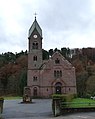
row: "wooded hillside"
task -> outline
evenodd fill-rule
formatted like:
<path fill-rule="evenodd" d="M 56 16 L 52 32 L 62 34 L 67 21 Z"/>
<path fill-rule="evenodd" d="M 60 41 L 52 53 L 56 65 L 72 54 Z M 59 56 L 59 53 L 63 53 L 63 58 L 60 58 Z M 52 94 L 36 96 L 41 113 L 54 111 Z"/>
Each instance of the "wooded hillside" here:
<path fill-rule="evenodd" d="M 81 97 L 87 97 L 94 96 L 95 94 L 95 48 L 84 48 L 80 49 L 76 48 L 77 49 L 71 49 L 63 47 L 63 48 L 60 49 L 62 50 L 58 50 L 56 47 L 53 51 L 53 49 L 48 50 L 50 51 L 43 50 L 43 60 L 48 59 L 55 51 L 59 51 L 65 58 L 71 62 L 76 69 L 77 87 L 78 96 Z M 13 54 L 15 53 L 9 52 L 0 54 L 0 95 L 22 95 L 23 93 L 23 89 L 27 84 L 27 51 L 23 52 L 22 50 L 22 52 Z"/>

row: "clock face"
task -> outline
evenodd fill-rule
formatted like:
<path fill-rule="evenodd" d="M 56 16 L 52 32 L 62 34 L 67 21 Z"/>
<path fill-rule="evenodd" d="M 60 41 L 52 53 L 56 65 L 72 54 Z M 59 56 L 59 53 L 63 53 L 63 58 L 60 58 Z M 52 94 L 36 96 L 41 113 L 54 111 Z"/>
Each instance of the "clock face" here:
<path fill-rule="evenodd" d="M 33 35 L 34 38 L 38 38 L 37 37 L 36 33 L 35 35 Z"/>

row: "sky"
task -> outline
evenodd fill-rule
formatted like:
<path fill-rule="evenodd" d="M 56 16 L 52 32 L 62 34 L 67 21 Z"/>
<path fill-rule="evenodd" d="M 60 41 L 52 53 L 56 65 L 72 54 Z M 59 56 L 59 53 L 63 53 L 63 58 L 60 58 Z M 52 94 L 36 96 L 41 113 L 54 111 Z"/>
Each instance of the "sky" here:
<path fill-rule="evenodd" d="M 76 48 L 91 47 L 95 47 L 95 0 L 0 0 L 0 53 L 11 52 L 15 53 L 23 51 L 28 50 L 28 31 L 32 24 L 35 18 L 35 11 L 37 14 L 37 20 L 39 24 L 42 29 L 43 37 L 43 49 L 47 50 L 56 48 L 60 49 L 63 47 Z"/>

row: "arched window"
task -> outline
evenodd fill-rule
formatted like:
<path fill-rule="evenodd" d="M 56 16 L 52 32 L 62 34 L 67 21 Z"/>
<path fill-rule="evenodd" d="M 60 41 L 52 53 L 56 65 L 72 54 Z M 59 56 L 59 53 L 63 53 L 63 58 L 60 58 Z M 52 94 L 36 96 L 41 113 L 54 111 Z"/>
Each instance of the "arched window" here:
<path fill-rule="evenodd" d="M 35 44 L 35 49 L 38 49 L 38 43 Z"/>
<path fill-rule="evenodd" d="M 60 76 L 60 72 L 58 70 L 57 72 L 57 78 L 61 77 Z"/>
<path fill-rule="evenodd" d="M 34 49 L 38 49 L 38 43 L 36 42 L 35 41 L 32 45 L 33 50 Z"/>
<path fill-rule="evenodd" d="M 54 76 L 55 78 L 59 78 L 62 77 L 62 71 L 60 70 L 61 71 L 58 70 L 54 70 Z"/>
<path fill-rule="evenodd" d="M 56 71 L 54 71 L 54 77 L 56 77 Z"/>
<path fill-rule="evenodd" d="M 33 78 L 34 83 L 35 82 L 37 81 L 37 77 L 35 75 Z"/>
<path fill-rule="evenodd" d="M 62 71 L 60 69 L 60 77 L 62 77 Z"/>
<path fill-rule="evenodd" d="M 37 61 L 37 56 L 34 56 L 33 59 L 33 61 Z"/>
<path fill-rule="evenodd" d="M 55 61 L 56 64 L 59 64 L 60 62 L 61 61 L 57 58 Z"/>

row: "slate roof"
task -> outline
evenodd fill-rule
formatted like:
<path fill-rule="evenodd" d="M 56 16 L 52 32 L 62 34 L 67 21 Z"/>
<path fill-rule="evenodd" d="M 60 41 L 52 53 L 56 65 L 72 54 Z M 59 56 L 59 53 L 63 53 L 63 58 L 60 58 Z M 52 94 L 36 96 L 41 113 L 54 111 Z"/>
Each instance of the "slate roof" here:
<path fill-rule="evenodd" d="M 42 30 L 38 23 L 36 19 L 36 16 L 35 19 L 31 27 L 30 27 L 28 36 L 29 38 L 34 30 L 35 29 L 36 29 L 41 37 L 42 37 Z"/>

